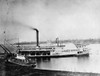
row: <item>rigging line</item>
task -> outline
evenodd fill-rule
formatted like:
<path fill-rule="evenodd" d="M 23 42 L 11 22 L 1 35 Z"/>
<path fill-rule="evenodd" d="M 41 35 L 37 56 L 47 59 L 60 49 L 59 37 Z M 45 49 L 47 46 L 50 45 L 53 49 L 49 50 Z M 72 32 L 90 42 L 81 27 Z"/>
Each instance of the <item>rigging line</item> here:
<path fill-rule="evenodd" d="M 0 44 L 0 46 L 4 49 L 6 53 L 11 53 L 10 50 L 3 45 Z"/>

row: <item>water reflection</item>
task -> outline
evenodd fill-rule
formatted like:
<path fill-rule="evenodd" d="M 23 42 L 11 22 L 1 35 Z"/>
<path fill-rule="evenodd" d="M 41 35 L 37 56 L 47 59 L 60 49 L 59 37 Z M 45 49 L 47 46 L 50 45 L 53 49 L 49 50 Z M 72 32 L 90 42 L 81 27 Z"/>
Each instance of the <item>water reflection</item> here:
<path fill-rule="evenodd" d="M 59 70 L 68 71 L 84 72 L 89 72 L 100 73 L 100 50 L 99 52 L 100 48 L 100 44 L 96 45 L 95 44 L 87 46 L 89 47 L 93 50 L 90 51 L 90 56 L 74 57 L 54 58 L 40 58 L 36 59 L 37 63 L 37 64 L 36 68 L 43 69 Z M 24 68 L 20 67 L 19 69 L 16 69 L 12 67 L 8 68 L 7 65 L 6 67 L 4 61 L 1 61 L 0 59 L 0 76 L 23 76 L 21 75 L 25 76 L 29 76 L 33 75 L 34 71 L 33 68 Z"/>
<path fill-rule="evenodd" d="M 57 58 L 51 58 L 49 62 L 41 61 L 38 63 L 36 64 L 38 65 L 37 68 L 44 69 L 60 70 L 68 71 L 83 72 L 91 72 L 100 73 L 100 58 L 99 60 L 100 56 L 100 50 L 99 52 L 100 48 L 100 44 L 93 44 L 86 46 L 88 47 L 92 50 L 90 50 L 90 55 L 89 56 L 75 57 L 71 57 Z"/>
<path fill-rule="evenodd" d="M 50 62 L 50 59 L 52 58 L 36 58 L 36 60 L 38 63 L 43 61 L 44 62 Z"/>
<path fill-rule="evenodd" d="M 76 63 L 82 64 L 86 62 L 87 64 L 89 62 L 89 58 L 91 57 L 88 56 L 79 56 L 81 57 L 77 57 L 77 61 L 79 62 Z"/>

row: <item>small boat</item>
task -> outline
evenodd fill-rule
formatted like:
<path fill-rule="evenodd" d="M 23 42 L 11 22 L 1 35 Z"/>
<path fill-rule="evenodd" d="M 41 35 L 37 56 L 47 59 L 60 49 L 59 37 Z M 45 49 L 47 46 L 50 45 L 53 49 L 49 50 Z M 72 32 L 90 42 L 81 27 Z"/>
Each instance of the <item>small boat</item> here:
<path fill-rule="evenodd" d="M 81 49 L 77 52 L 77 56 L 89 56 L 89 49 L 87 48 L 79 48 Z"/>
<path fill-rule="evenodd" d="M 36 67 L 36 62 L 34 61 L 32 61 L 28 59 L 24 56 L 20 55 L 15 56 L 17 57 L 13 57 L 9 58 L 6 62 L 6 65 L 10 66 L 14 66 L 27 67 Z"/>

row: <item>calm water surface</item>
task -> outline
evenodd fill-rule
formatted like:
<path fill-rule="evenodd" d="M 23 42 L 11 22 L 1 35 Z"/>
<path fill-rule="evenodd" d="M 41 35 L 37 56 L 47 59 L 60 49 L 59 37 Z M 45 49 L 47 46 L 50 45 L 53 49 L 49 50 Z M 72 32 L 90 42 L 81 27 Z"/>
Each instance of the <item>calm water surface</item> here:
<path fill-rule="evenodd" d="M 71 57 L 53 58 L 47 59 L 49 58 L 45 59 L 39 59 L 37 62 L 37 67 L 35 68 L 43 69 L 58 70 L 68 71 L 81 72 L 87 72 L 100 73 L 100 44 L 93 44 L 86 46 L 91 49 L 90 52 L 90 56 L 88 57 Z M 1 60 L 0 63 L 0 76 L 30 76 L 28 75 L 33 73 L 33 70 L 31 73 L 31 70 L 26 69 L 18 71 L 18 69 L 11 68 L 9 69 L 5 69 L 7 68 Z"/>
<path fill-rule="evenodd" d="M 93 44 L 86 46 L 91 49 L 90 52 L 90 56 L 88 57 L 70 57 L 58 58 L 44 59 L 45 60 L 42 59 L 37 62 L 37 68 L 44 69 L 59 70 L 69 71 L 73 71 L 77 72 L 75 71 L 82 72 L 89 72 L 100 73 L 100 44 Z"/>

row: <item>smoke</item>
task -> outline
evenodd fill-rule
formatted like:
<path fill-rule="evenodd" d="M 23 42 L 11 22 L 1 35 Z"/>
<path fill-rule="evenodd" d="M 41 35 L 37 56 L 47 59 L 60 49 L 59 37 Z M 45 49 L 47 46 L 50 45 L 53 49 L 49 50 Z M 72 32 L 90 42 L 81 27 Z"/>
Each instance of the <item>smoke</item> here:
<path fill-rule="evenodd" d="M 13 37 L 17 37 L 15 36 L 19 35 L 25 39 L 27 35 L 27 40 L 31 40 L 28 38 L 33 38 L 32 36 L 35 34 L 33 30 L 36 28 L 37 29 L 39 29 L 40 33 L 41 40 L 45 40 L 54 39 L 57 37 L 59 37 L 63 39 L 78 38 L 96 38 L 100 37 L 100 33 L 99 35 L 100 29 L 99 27 L 100 23 L 100 11 L 99 7 L 100 5 L 100 1 L 98 0 L 7 0 L 8 2 L 8 6 L 6 0 L 2 0 L 0 4 L 0 19 L 1 17 L 0 25 L 2 29 L 0 31 L 1 32 L 5 30 L 8 30 L 9 35 L 7 36 Z M 25 36 L 22 36 L 20 35 L 24 35 Z M 29 31 L 29 33 L 26 32 Z M 16 35 L 14 34 L 17 33 Z M 31 34 L 30 32 L 31 30 Z M 29 35 L 30 33 L 30 37 Z M 6 2 L 3 2 L 4 1 Z"/>
<path fill-rule="evenodd" d="M 16 41 L 16 38 L 18 43 L 18 38 L 25 37 L 24 35 L 26 34 L 23 33 L 27 33 L 28 31 L 30 32 L 36 29 L 37 29 L 29 25 L 27 25 L 23 23 L 16 20 L 9 19 L 9 20 L 4 20 L 3 18 L 2 21 L 0 22 L 1 23 L 0 26 L 2 28 L 0 33 L 0 41 L 3 41 L 5 37 L 7 40 L 12 41 L 13 40 L 13 41 Z M 4 34 L 4 30 L 6 35 L 3 35 Z M 27 37 L 27 34 L 26 37 Z M 33 33 L 34 34 L 34 33 Z M 6 37 L 5 36 L 6 36 Z M 15 40 L 14 40 L 15 39 Z"/>

